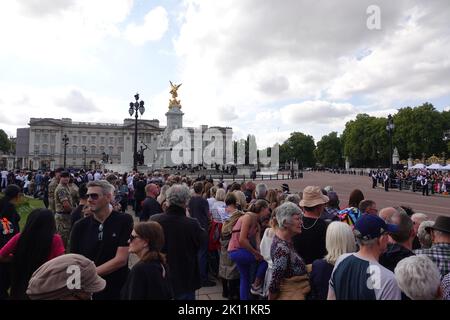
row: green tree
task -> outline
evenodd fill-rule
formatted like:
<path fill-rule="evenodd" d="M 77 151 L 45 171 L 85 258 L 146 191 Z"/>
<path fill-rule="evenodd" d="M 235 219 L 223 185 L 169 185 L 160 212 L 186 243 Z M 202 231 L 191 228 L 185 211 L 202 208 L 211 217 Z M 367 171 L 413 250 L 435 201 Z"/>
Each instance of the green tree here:
<path fill-rule="evenodd" d="M 293 132 L 289 138 L 280 146 L 280 163 L 284 163 L 293 159 L 297 160 L 301 166 L 315 166 L 315 162 L 316 162 L 314 154 L 315 146 L 314 139 L 312 136 L 299 132 Z"/>
<path fill-rule="evenodd" d="M 352 166 L 365 167 L 387 166 L 389 162 L 389 141 L 387 132 L 385 128 L 387 120 L 386 118 L 380 118 L 372 117 L 366 114 L 358 114 L 355 120 L 347 122 L 343 133 L 341 137 L 345 156 L 349 157 Z"/>
<path fill-rule="evenodd" d="M 7 153 L 10 151 L 11 147 L 11 142 L 4 130 L 0 129 L 0 151 Z"/>
<path fill-rule="evenodd" d="M 337 132 L 331 132 L 330 134 L 323 136 L 319 142 L 317 143 L 317 147 L 315 151 L 315 155 L 318 162 L 324 166 L 329 167 L 338 167 L 342 166 L 342 146 L 341 139 L 338 137 Z"/>
<path fill-rule="evenodd" d="M 446 124 L 444 119 L 448 118 L 448 114 L 441 113 L 435 109 L 433 105 L 429 103 L 425 103 L 422 105 L 414 108 L 408 107 L 399 109 L 398 113 L 393 118 L 395 126 L 394 133 L 394 146 L 398 148 L 400 157 L 406 159 L 410 152 L 414 158 L 421 158 L 423 153 L 430 157 L 432 154 L 439 155 L 447 149 L 443 136 L 445 128 L 449 126 L 448 121 Z"/>

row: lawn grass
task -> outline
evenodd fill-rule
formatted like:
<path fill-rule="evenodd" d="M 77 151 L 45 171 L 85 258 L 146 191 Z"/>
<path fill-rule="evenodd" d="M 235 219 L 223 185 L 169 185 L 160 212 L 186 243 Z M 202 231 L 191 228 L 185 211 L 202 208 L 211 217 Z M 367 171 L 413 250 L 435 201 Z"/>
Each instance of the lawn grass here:
<path fill-rule="evenodd" d="M 22 196 L 19 202 L 16 206 L 16 208 L 20 216 L 20 220 L 19 224 L 20 226 L 20 230 L 23 230 L 23 228 L 30 213 L 32 211 L 37 208 L 43 208 L 45 207 L 43 201 L 38 199 L 31 198 L 24 196 Z M 0 198 L 2 198 L 4 193 L 0 193 Z"/>

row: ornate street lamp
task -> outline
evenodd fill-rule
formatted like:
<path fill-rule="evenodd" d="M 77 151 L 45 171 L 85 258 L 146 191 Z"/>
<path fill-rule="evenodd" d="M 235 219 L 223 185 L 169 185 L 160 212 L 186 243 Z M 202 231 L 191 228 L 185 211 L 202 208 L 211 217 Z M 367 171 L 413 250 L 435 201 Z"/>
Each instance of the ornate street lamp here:
<path fill-rule="evenodd" d="M 144 101 L 139 101 L 139 95 L 137 92 L 134 97 L 136 101 L 134 102 L 130 102 L 129 107 L 129 112 L 130 116 L 134 116 L 132 115 L 135 114 L 135 129 L 134 140 L 133 161 L 133 170 L 137 171 L 137 128 L 138 120 L 137 122 L 138 116 L 138 110 L 141 115 L 145 112 Z"/>
<path fill-rule="evenodd" d="M 69 143 L 69 139 L 65 133 L 62 139 L 62 140 L 64 144 L 64 164 L 63 166 L 65 170 L 66 168 L 66 154 L 67 146 Z"/>
<path fill-rule="evenodd" d="M 386 126 L 386 130 L 388 131 L 390 143 L 389 154 L 389 161 L 390 169 L 392 172 L 393 167 L 392 162 L 392 143 L 393 131 L 395 127 L 393 121 L 391 114 L 389 114 L 388 117 L 387 125 Z"/>

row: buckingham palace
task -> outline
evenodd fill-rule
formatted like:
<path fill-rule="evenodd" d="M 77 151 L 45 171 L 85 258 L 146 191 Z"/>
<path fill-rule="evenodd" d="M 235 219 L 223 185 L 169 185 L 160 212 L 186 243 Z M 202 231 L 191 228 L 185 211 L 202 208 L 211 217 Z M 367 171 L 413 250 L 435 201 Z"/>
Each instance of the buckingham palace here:
<path fill-rule="evenodd" d="M 76 122 L 69 118 L 56 119 L 52 118 L 31 118 L 29 122 L 29 128 L 17 128 L 16 162 L 15 167 L 20 169 L 41 170 L 53 170 L 64 165 L 64 159 L 68 168 L 98 169 L 102 167 L 119 171 L 129 171 L 133 162 L 133 147 L 135 124 L 135 119 L 124 119 L 122 124 L 108 123 Z M 141 119 L 137 120 L 137 151 L 144 160 L 142 164 L 148 168 L 156 169 L 175 166 L 174 158 L 178 142 L 172 139 L 174 134 L 181 129 L 188 133 L 189 147 L 183 151 L 190 154 L 189 161 L 182 163 L 196 165 L 203 162 L 203 150 L 208 144 L 208 139 L 217 145 L 216 163 L 224 164 L 229 162 L 233 135 L 232 128 L 202 125 L 197 128 L 183 127 L 183 118 L 184 114 L 181 110 L 181 102 L 177 98 L 177 90 L 181 84 L 176 86 L 171 83 L 172 87 L 168 110 L 166 114 L 166 127 L 161 127 L 158 119 L 148 120 Z"/>
<path fill-rule="evenodd" d="M 67 167 L 97 169 L 101 163 L 120 163 L 124 150 L 133 143 L 134 135 L 134 119 L 125 119 L 122 124 L 82 122 L 75 122 L 68 118 L 59 119 L 47 118 L 30 118 L 29 127 L 16 130 L 18 139 L 16 154 L 16 167 L 35 170 L 42 169 L 53 169 L 64 164 L 64 143 L 63 139 L 64 133 L 68 138 L 66 149 L 66 161 Z M 138 140 L 148 146 L 147 155 L 151 159 L 155 157 L 154 153 L 156 149 L 157 137 L 165 130 L 159 126 L 159 120 L 138 120 Z"/>

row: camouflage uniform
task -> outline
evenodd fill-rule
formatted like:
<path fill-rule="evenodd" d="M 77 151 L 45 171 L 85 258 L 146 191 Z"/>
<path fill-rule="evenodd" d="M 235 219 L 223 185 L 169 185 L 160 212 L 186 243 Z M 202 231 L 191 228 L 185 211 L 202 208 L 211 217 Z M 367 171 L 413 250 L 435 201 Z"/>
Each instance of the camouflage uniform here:
<path fill-rule="evenodd" d="M 59 182 L 54 176 L 50 182 L 48 186 L 48 197 L 49 205 L 48 209 L 55 213 L 55 191 L 59 183 Z"/>
<path fill-rule="evenodd" d="M 72 204 L 74 208 L 79 202 L 79 190 L 78 186 L 74 183 L 70 183 L 68 186 L 70 191 L 70 193 L 72 200 Z"/>
<path fill-rule="evenodd" d="M 64 212 L 63 202 L 68 201 L 72 209 L 74 205 L 69 187 L 61 184 L 59 184 L 56 189 L 54 195 L 55 193 L 55 204 L 56 212 L 55 216 L 57 233 L 60 235 L 64 243 L 65 248 L 68 248 L 68 241 L 70 236 L 71 224 L 71 212 Z"/>

